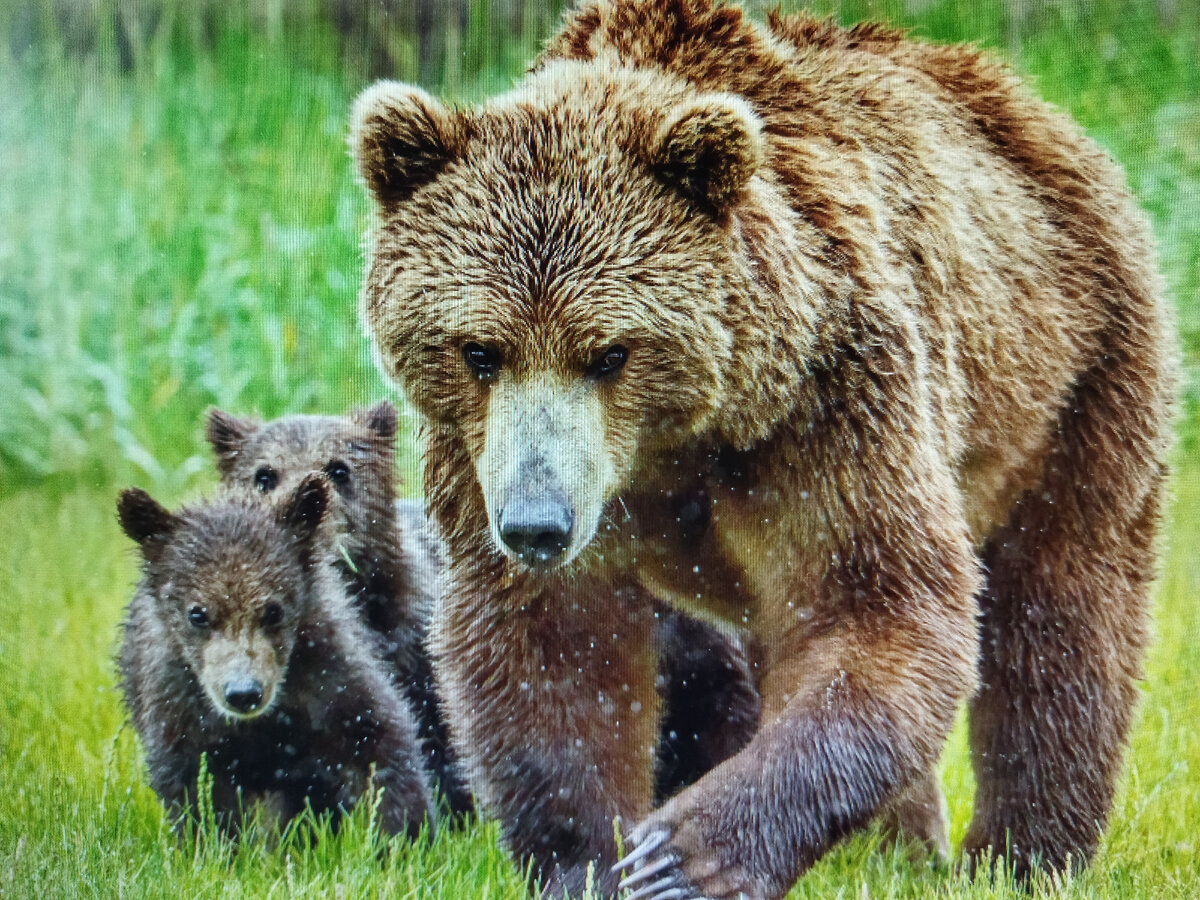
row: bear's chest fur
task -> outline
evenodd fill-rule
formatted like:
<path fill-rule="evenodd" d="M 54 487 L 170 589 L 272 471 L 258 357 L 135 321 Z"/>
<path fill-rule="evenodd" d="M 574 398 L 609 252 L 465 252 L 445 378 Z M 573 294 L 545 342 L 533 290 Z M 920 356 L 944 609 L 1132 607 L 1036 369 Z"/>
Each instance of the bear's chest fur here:
<path fill-rule="evenodd" d="M 753 453 L 694 447 L 659 461 L 638 491 L 623 495 L 612 518 L 626 522 L 619 538 L 623 551 L 609 558 L 633 572 L 641 585 L 658 600 L 712 623 L 742 631 L 764 614 L 784 610 L 785 620 L 776 624 L 792 632 L 803 632 L 815 619 L 816 591 L 803 589 L 818 584 L 823 570 L 817 517 L 793 508 L 760 475 L 774 463 L 768 449 Z M 797 532 L 811 533 L 811 539 L 796 542 Z"/>

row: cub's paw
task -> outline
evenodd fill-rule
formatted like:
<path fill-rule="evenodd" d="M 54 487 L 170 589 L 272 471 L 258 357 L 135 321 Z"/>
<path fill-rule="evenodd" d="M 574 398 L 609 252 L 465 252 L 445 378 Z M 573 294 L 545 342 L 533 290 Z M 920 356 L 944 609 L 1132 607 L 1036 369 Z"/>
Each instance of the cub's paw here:
<path fill-rule="evenodd" d="M 749 877 L 743 869 L 724 860 L 711 842 L 704 840 L 698 823 L 692 819 L 676 826 L 662 817 L 665 808 L 633 830 L 628 839 L 634 849 L 614 866 L 615 871 L 628 871 L 618 887 L 631 891 L 623 900 L 756 900 L 770 896 L 756 880 Z"/>

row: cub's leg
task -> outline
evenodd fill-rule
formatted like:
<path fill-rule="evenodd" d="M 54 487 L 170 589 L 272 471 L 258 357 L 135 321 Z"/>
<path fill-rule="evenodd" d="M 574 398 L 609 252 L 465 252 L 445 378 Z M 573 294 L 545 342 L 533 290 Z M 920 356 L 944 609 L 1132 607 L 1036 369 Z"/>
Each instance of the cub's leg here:
<path fill-rule="evenodd" d="M 1086 425 L 1092 397 L 1082 397 L 1064 421 L 1062 448 L 1049 457 L 1042 484 L 1021 499 L 1008 524 L 988 540 L 983 557 L 990 574 L 982 600 L 980 689 L 971 709 L 971 741 L 977 781 L 976 811 L 963 849 L 977 859 L 989 851 L 995 856 L 1007 855 L 1007 865 L 1021 878 L 1038 866 L 1055 869 L 1084 864 L 1096 847 L 1109 812 L 1132 720 L 1146 639 L 1146 622 L 1160 504 L 1161 473 L 1155 460 L 1123 458 L 1146 448 L 1145 436 L 1104 435 Z"/>
<path fill-rule="evenodd" d="M 656 774 L 656 802 L 660 802 L 694 782 L 719 763 L 732 756 L 748 743 L 758 726 L 761 702 L 755 681 L 753 666 L 740 642 L 705 623 L 668 608 L 659 607 L 655 625 L 655 641 L 660 657 L 659 678 L 663 700 L 662 722 Z"/>
<path fill-rule="evenodd" d="M 889 844 L 901 840 L 915 841 L 937 862 L 949 861 L 950 849 L 947 807 L 936 770 L 932 770 L 913 782 L 879 817 Z"/>
<path fill-rule="evenodd" d="M 507 844 L 521 861 L 530 861 L 547 897 L 582 894 L 591 863 L 597 889 L 606 894 L 615 891 L 613 818 L 632 824 L 651 810 L 658 717 L 651 605 L 634 586 L 618 589 L 582 575 L 564 581 L 547 576 L 503 572 L 502 565 L 482 561 L 474 571 L 453 570 L 430 633 L 453 739 L 483 811 L 501 822 Z"/>

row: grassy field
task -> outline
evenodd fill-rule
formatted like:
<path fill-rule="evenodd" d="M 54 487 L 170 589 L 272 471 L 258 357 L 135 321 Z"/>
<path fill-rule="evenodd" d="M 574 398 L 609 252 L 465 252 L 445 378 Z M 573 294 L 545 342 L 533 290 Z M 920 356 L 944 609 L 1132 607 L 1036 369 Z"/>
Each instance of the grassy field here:
<path fill-rule="evenodd" d="M 139 47 L 136 67 L 122 72 L 111 37 L 76 53 L 45 2 L 29 5 L 42 19 L 33 47 L 16 28 L 16 0 L 0 0 L 0 408 L 0 897 L 522 897 L 522 878 L 498 847 L 495 828 L 478 826 L 382 853 L 364 809 L 338 835 L 237 852 L 210 838 L 181 846 L 167 831 L 113 686 L 112 657 L 120 613 L 135 580 L 136 557 L 116 526 L 112 503 L 119 487 L 136 482 L 173 503 L 214 480 L 200 434 L 200 412 L 210 403 L 271 416 L 290 411 L 338 411 L 385 395 L 354 314 L 368 204 L 353 180 L 344 138 L 348 103 L 369 78 L 326 29 L 267 31 L 247 19 L 200 30 L 182 11 Z M 1045 97 L 1069 109 L 1123 164 L 1159 235 L 1164 270 L 1177 303 L 1187 379 L 1176 458 L 1175 493 L 1142 706 L 1125 778 L 1105 843 L 1090 870 L 1064 884 L 1039 884 L 1036 895 L 1079 898 L 1200 897 L 1200 589 L 1200 445 L 1200 20 L 1192 3 L 1046 0 L 1039 4 L 938 0 L 904 3 L 817 3 L 847 20 L 869 17 L 907 23 L 932 39 L 982 41 L 1008 55 Z M 1013 887 L 912 864 L 867 833 L 834 852 L 801 882 L 793 897 L 1016 897 Z M 462 38 L 468 62 L 446 88 L 467 99 L 505 84 L 529 49 L 526 42 L 491 42 L 478 23 Z M 944 755 L 944 776 L 957 842 L 969 820 L 972 786 L 961 728 Z"/>

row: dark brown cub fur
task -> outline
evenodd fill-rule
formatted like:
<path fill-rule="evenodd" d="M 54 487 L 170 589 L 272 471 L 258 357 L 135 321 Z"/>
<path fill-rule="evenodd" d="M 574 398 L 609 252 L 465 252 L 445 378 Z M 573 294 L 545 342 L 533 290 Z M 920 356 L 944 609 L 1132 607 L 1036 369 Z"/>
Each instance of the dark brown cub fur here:
<path fill-rule="evenodd" d="M 207 433 L 224 483 L 256 491 L 267 498 L 287 497 L 291 486 L 315 473 L 325 475 L 333 485 L 332 510 L 339 525 L 335 564 L 351 597 L 370 629 L 381 638 L 382 652 L 416 712 L 426 760 L 452 813 L 467 813 L 473 808 L 470 795 L 454 771 L 424 635 L 441 573 L 440 547 L 420 501 L 396 500 L 395 438 L 398 412 L 389 401 L 343 416 L 294 415 L 266 423 L 211 408 L 207 418 Z"/>
<path fill-rule="evenodd" d="M 658 684 L 662 713 L 655 777 L 656 802 L 661 802 L 698 780 L 707 772 L 739 751 L 754 735 L 762 708 L 754 677 L 754 666 L 738 637 L 720 632 L 710 625 L 665 606 L 656 610 L 655 642 L 659 650 Z"/>
<path fill-rule="evenodd" d="M 119 664 L 126 704 L 145 747 L 151 784 L 174 819 L 196 810 L 198 777 L 202 754 L 212 779 L 212 803 L 220 828 L 236 835 L 246 815 L 256 810 L 284 824 L 307 807 L 336 816 L 353 806 L 371 786 L 382 790 L 378 819 L 385 832 L 414 834 L 434 813 L 411 712 L 381 665 L 326 556 L 326 541 L 319 534 L 330 495 L 319 476 L 302 481 L 278 512 L 236 491 L 172 514 L 138 488 L 124 491 L 117 502 L 121 526 L 141 546 L 143 574 L 126 615 Z"/>

